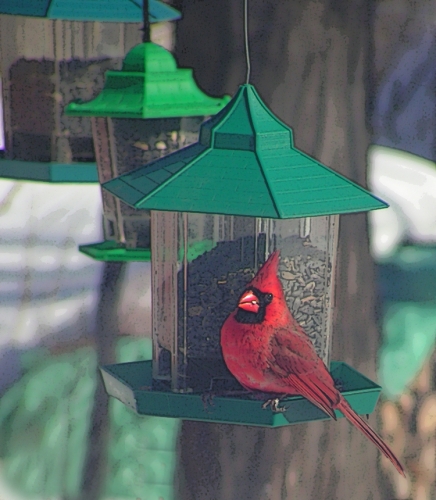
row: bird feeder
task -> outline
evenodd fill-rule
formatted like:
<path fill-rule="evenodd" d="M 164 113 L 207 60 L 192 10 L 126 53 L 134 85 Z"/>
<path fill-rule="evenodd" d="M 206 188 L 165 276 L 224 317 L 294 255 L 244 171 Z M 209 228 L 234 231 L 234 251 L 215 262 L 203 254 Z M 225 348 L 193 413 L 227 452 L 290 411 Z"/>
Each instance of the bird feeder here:
<path fill-rule="evenodd" d="M 85 0 L 66 2 L 43 0 L 36 2 L 25 2 L 13 0 L 0 0 L 0 13 L 5 15 L 0 15 L 0 32 L 1 70 L 3 89 L 5 132 L 5 150 L 0 159 L 0 177 L 59 182 L 98 182 L 90 120 L 86 118 L 69 117 L 64 114 L 64 105 L 75 99 L 90 100 L 103 88 L 105 70 L 119 69 L 126 52 L 141 40 L 142 6 L 128 0 Z M 166 21 L 181 17 L 179 12 L 156 0 L 150 0 L 149 21 L 161 25 Z"/>
<path fill-rule="evenodd" d="M 295 148 L 292 131 L 271 113 L 251 85 L 243 85 L 229 104 L 218 114 L 202 125 L 199 142 L 104 184 L 105 189 L 135 208 L 151 210 L 153 361 L 103 367 L 102 371 L 108 393 L 123 401 L 140 413 L 211 421 L 272 426 L 326 418 L 326 414 L 301 397 L 289 398 L 287 412 L 278 415 L 262 409 L 260 403 L 247 396 L 216 397 L 213 406 L 205 410 L 201 395 L 207 390 L 233 392 L 241 388 L 225 367 L 219 344 L 220 328 L 226 317 L 235 309 L 239 295 L 272 251 L 280 250 L 279 275 L 289 309 L 311 339 L 320 357 L 325 361 L 342 392 L 357 412 L 366 413 L 373 411 L 381 388 L 344 363 L 330 361 L 333 296 L 339 214 L 367 211 L 388 206 L 367 191 Z"/>
<path fill-rule="evenodd" d="M 91 116 L 99 177 L 101 184 L 108 181 L 198 140 L 198 133 L 205 116 L 213 115 L 222 109 L 230 98 L 212 98 L 203 93 L 196 85 L 191 69 L 178 69 L 173 55 L 163 47 L 147 42 L 136 46 L 125 57 L 121 71 L 107 71 L 104 90 L 92 101 L 87 103 L 72 103 L 65 109 L 68 115 Z M 104 229 L 105 242 L 80 247 L 81 251 L 95 258 L 107 259 L 138 260 L 149 259 L 150 237 L 150 212 L 143 210 L 136 210 L 103 189 Z"/>

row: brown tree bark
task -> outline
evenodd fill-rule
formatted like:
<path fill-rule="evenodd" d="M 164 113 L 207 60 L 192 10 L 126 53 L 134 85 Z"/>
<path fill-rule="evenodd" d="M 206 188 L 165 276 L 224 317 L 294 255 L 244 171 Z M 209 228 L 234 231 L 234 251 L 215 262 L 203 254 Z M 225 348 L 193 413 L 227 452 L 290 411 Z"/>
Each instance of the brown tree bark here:
<path fill-rule="evenodd" d="M 369 142 L 366 114 L 370 84 L 368 66 L 371 55 L 372 2 L 365 0 L 309 0 L 288 2 L 250 0 L 249 5 L 249 26 L 253 84 L 270 107 L 283 121 L 293 127 L 297 147 L 362 185 L 366 183 L 366 152 Z M 337 422 L 312 423 L 280 429 L 264 429 L 183 421 L 179 444 L 179 462 L 176 483 L 179 500 L 247 500 L 318 499 L 389 500 L 395 498 L 387 478 L 379 467 L 380 457 L 376 448 L 343 419 Z M 332 358 L 347 362 L 369 377 L 375 377 L 375 360 L 379 337 L 375 319 L 374 267 L 369 253 L 366 215 L 341 216 Z M 176 50 L 180 66 L 192 66 L 199 85 L 211 95 L 234 94 L 238 85 L 244 82 L 246 70 L 243 45 L 243 0 L 179 0 L 176 6 L 183 11 L 183 20 L 179 23 Z"/>

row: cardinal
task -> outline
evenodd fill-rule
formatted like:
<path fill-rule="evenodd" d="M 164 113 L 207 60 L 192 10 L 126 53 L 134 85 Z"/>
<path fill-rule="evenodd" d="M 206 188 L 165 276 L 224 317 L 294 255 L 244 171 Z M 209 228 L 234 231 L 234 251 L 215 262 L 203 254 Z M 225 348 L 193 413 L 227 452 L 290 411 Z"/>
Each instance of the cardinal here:
<path fill-rule="evenodd" d="M 282 286 L 278 276 L 279 251 L 274 251 L 240 296 L 236 309 L 227 318 L 222 326 L 220 340 L 223 356 L 228 369 L 246 390 L 259 394 L 266 393 L 272 396 L 263 404 L 263 408 L 270 406 L 273 412 L 287 411 L 279 405 L 280 400 L 290 395 L 302 395 L 332 418 L 336 420 L 335 410 L 339 410 L 346 418 L 377 446 L 380 451 L 390 460 L 401 475 L 406 476 L 403 467 L 390 448 L 362 417 L 355 412 L 341 394 L 322 359 L 318 356 L 309 337 L 292 315 L 287 306 Z"/>

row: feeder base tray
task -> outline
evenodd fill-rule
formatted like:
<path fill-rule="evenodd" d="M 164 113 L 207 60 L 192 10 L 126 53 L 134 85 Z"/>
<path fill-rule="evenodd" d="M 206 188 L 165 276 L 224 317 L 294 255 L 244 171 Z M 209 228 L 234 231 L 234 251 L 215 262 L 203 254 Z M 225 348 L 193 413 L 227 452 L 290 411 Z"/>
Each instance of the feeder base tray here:
<path fill-rule="evenodd" d="M 79 246 L 79 251 L 84 254 L 96 260 L 110 262 L 120 262 L 143 261 L 150 261 L 151 257 L 151 252 L 149 248 L 127 248 L 120 244 L 114 241 L 105 241 L 98 243 Z"/>
<path fill-rule="evenodd" d="M 68 164 L 49 162 L 38 162 L 14 160 L 0 159 L 0 178 L 5 178 L 24 181 L 33 181 L 57 183 L 98 183 L 98 175 L 96 163 L 76 163 Z"/>
<path fill-rule="evenodd" d="M 435 300 L 436 292 L 436 245 L 405 245 L 397 250 L 396 254 L 389 258 L 383 260 L 377 264 L 378 282 L 379 288 L 382 298 L 386 302 L 429 302 Z"/>
<path fill-rule="evenodd" d="M 163 384 L 152 380 L 152 361 L 140 361 L 103 366 L 101 372 L 107 393 L 118 399 L 140 415 L 147 415 L 223 423 L 271 427 L 277 427 L 312 421 L 330 419 L 327 415 L 303 397 L 295 396 L 282 401 L 281 405 L 288 408 L 285 413 L 274 413 L 269 409 L 262 409 L 262 401 L 253 399 L 249 396 L 215 396 L 211 404 L 205 404 L 201 393 L 173 393 Z M 368 414 L 374 411 L 381 390 L 379 386 L 343 362 L 331 362 L 331 373 L 345 398 L 358 414 Z M 196 360 L 199 365 L 210 366 L 210 360 Z M 338 418 L 344 417 L 340 412 L 335 411 Z"/>

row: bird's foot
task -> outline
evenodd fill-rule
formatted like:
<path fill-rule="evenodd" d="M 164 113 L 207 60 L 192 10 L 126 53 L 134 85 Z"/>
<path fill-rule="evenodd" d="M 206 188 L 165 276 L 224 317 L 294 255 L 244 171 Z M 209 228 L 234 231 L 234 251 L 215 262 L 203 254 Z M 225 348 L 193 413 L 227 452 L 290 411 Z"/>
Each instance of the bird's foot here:
<path fill-rule="evenodd" d="M 251 392 L 247 390 L 228 390 L 214 391 L 210 389 L 202 394 L 202 399 L 204 410 L 208 412 L 214 405 L 213 401 L 216 396 L 221 397 L 235 397 L 246 396 L 251 394 Z"/>
<path fill-rule="evenodd" d="M 337 378 L 332 379 L 334 380 L 335 387 L 341 392 L 343 392 L 344 388 L 344 386 L 341 380 Z"/>
<path fill-rule="evenodd" d="M 286 407 L 281 407 L 279 406 L 280 400 L 280 398 L 271 398 L 264 402 L 262 406 L 262 409 L 266 409 L 270 406 L 273 413 L 282 413 L 286 412 L 288 408 Z"/>
<path fill-rule="evenodd" d="M 209 412 L 214 405 L 213 398 L 214 400 L 215 394 L 215 393 L 209 390 L 209 391 L 204 392 L 202 395 L 202 401 L 204 409 L 205 412 Z"/>

